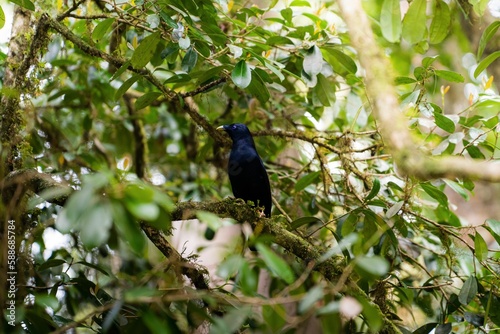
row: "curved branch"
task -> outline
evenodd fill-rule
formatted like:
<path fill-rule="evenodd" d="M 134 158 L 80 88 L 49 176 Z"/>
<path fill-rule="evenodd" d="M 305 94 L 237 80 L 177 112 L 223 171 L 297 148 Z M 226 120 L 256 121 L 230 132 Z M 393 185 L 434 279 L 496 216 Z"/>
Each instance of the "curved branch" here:
<path fill-rule="evenodd" d="M 252 134 L 255 136 L 272 136 L 280 138 L 292 138 L 302 140 L 310 143 L 315 144 L 337 154 L 341 154 L 343 152 L 334 146 L 328 143 L 329 138 L 326 138 L 305 132 L 297 131 L 289 131 L 277 129 L 270 130 L 265 130 L 257 131 Z M 331 138 L 331 140 L 336 140 L 339 138 Z"/>
<path fill-rule="evenodd" d="M 346 266 L 344 259 L 341 255 L 322 259 L 327 250 L 312 244 L 306 239 L 288 230 L 288 226 L 282 220 L 281 216 L 275 216 L 271 218 L 262 218 L 256 210 L 240 200 L 227 198 L 219 202 L 179 202 L 171 214 L 172 220 L 183 220 L 195 218 L 198 210 L 208 211 L 223 217 L 230 217 L 241 223 L 249 223 L 253 229 L 273 236 L 273 241 L 308 264 L 312 264 L 315 271 L 319 272 L 329 281 L 336 282 L 341 278 Z M 182 274 L 188 277 L 194 286 L 199 289 L 208 289 L 208 284 L 206 278 L 206 269 L 182 257 L 168 242 L 161 232 L 145 223 L 141 223 L 142 228 L 149 238 L 165 257 L 179 266 Z M 64 190 L 64 193 L 55 200 L 49 198 L 48 201 L 64 204 L 73 189 L 56 181 L 49 175 L 32 170 L 25 170 L 10 174 L 0 185 L 4 189 L 8 185 L 18 185 L 27 187 L 34 192 L 38 194 L 54 188 Z M 345 286 L 345 292 L 354 296 L 360 300 L 370 304 L 373 308 L 384 321 L 390 333 L 397 333 L 396 327 L 381 310 L 379 306 L 373 302 L 365 292 L 359 288 L 356 283 L 352 281 Z M 18 179 L 24 182 L 13 182 Z"/>
<path fill-rule="evenodd" d="M 398 97 L 394 85 L 394 71 L 389 60 L 384 54 L 375 39 L 368 17 L 362 7 L 360 0 L 339 0 L 339 5 L 344 19 L 348 27 L 352 45 L 357 51 L 359 59 L 365 73 L 365 83 L 366 93 L 373 106 L 373 111 L 378 121 L 382 136 L 393 153 L 394 159 L 401 172 L 407 175 L 414 176 L 424 180 L 439 178 L 468 178 L 493 182 L 500 182 L 500 164 L 493 162 L 474 160 L 462 157 L 430 157 L 418 150 L 410 134 L 407 124 L 407 120 L 400 111 Z"/>
<path fill-rule="evenodd" d="M 28 71 L 31 66 L 38 59 L 37 54 L 45 41 L 47 32 L 45 20 L 39 20 L 33 37 L 31 43 L 28 37 L 32 31 L 31 11 L 25 9 L 20 6 L 16 6 L 13 20 L 11 39 L 9 43 L 9 50 L 7 59 L 5 63 L 5 75 L 3 79 L 3 92 L 0 104 L 0 137 L 2 148 L 6 152 L 2 154 L 4 160 L 6 161 L 1 164 L 5 164 L 0 170 L 7 173 L 22 167 L 22 158 L 24 154 L 21 153 L 24 139 L 21 135 L 23 121 L 22 114 L 18 111 L 21 94 L 25 92 L 26 87 L 29 86 L 28 81 Z"/>
<path fill-rule="evenodd" d="M 221 133 L 221 131 L 217 131 L 215 126 L 211 125 L 205 117 L 199 113 L 199 109 L 198 106 L 191 97 L 187 97 L 184 101 L 183 110 L 191 117 L 194 122 L 200 126 L 217 142 L 225 146 L 230 147 L 230 140 Z"/>
<path fill-rule="evenodd" d="M 197 107 L 191 99 L 194 96 L 210 90 L 226 81 L 226 78 L 221 78 L 196 89 L 190 92 L 186 92 L 178 95 L 164 86 L 148 69 L 134 69 L 132 65 L 128 65 L 127 69 L 133 72 L 141 75 L 159 90 L 167 101 L 178 101 L 183 104 L 183 110 L 187 112 L 194 122 L 200 126 L 206 131 L 218 142 L 227 144 L 228 140 L 219 133 L 199 112 Z M 40 19 L 47 21 L 48 25 L 59 33 L 65 38 L 73 43 L 84 52 L 89 55 L 103 59 L 113 66 L 119 68 L 126 64 L 126 60 L 113 56 L 90 45 L 73 33 L 66 27 L 58 21 L 50 18 L 45 12 Z M 181 101 L 182 98 L 187 98 L 183 101 Z"/>
<path fill-rule="evenodd" d="M 40 196 L 49 195 L 46 200 L 51 203 L 62 206 L 64 205 L 74 189 L 68 185 L 57 181 L 47 174 L 39 172 L 33 169 L 27 169 L 10 173 L 4 180 L 0 182 L 0 190 L 4 203 L 8 203 L 14 200 L 19 200 L 28 190 Z M 148 237 L 164 256 L 180 267 L 181 273 L 188 277 L 194 286 L 198 289 L 209 289 L 206 277 L 207 270 L 203 267 L 186 259 L 183 258 L 175 248 L 171 246 L 163 234 L 157 230 L 144 223 L 140 223 L 142 228 Z"/>

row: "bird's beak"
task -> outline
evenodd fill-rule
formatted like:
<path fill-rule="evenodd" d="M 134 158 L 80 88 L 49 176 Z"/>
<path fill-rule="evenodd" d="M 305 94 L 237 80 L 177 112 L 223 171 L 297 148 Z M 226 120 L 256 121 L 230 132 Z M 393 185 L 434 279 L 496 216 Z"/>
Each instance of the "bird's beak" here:
<path fill-rule="evenodd" d="M 217 130 L 222 131 L 226 131 L 225 130 L 224 126 L 220 126 L 215 129 Z"/>

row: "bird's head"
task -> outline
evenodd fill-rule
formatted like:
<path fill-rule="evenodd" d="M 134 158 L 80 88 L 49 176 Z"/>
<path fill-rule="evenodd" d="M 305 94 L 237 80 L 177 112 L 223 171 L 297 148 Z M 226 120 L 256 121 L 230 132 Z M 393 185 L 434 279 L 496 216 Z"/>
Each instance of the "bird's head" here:
<path fill-rule="evenodd" d="M 240 140 L 246 140 L 250 139 L 253 142 L 251 133 L 250 132 L 246 125 L 240 123 L 237 123 L 233 124 L 225 125 L 217 127 L 217 130 L 225 131 L 231 138 L 233 142 L 236 142 Z"/>

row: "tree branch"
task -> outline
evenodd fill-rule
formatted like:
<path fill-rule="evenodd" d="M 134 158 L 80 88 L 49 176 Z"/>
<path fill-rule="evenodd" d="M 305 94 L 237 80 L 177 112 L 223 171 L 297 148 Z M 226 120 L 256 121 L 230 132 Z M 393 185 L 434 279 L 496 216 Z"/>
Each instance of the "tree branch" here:
<path fill-rule="evenodd" d="M 157 88 L 163 95 L 167 101 L 178 101 L 183 104 L 182 109 L 190 116 L 193 121 L 207 131 L 211 137 L 218 142 L 228 144 L 228 140 L 207 121 L 207 119 L 200 114 L 197 107 L 192 98 L 194 96 L 210 90 L 220 84 L 223 84 L 227 79 L 221 78 L 206 85 L 198 88 L 190 92 L 186 92 L 178 95 L 164 86 L 148 69 L 134 69 L 131 64 L 126 68 L 133 72 L 141 75 Z M 55 30 L 65 38 L 73 43 L 84 52 L 89 55 L 103 59 L 113 66 L 119 68 L 125 64 L 127 60 L 113 56 L 90 45 L 73 33 L 66 27 L 58 21 L 51 18 L 44 13 L 41 19 L 47 21 L 51 28 Z M 179 100 L 185 97 L 184 101 Z"/>
<path fill-rule="evenodd" d="M 344 259 L 340 254 L 326 259 L 321 259 L 327 250 L 312 244 L 306 239 L 288 230 L 288 226 L 282 222 L 281 216 L 275 216 L 271 218 L 262 218 L 256 210 L 240 200 L 228 198 L 218 202 L 179 202 L 171 214 L 172 220 L 183 220 L 196 218 L 196 212 L 200 210 L 211 212 L 222 217 L 230 217 L 241 223 L 249 223 L 254 230 L 259 230 L 274 237 L 273 241 L 308 264 L 312 263 L 315 271 L 319 272 L 328 280 L 334 283 L 340 279 L 346 266 Z M 208 284 L 206 278 L 206 269 L 184 258 L 170 245 L 161 232 L 145 223 L 141 223 L 142 228 L 152 242 L 162 253 L 168 259 L 179 266 L 183 275 L 187 276 L 197 289 L 208 289 Z M 26 187 L 38 194 L 51 189 L 65 190 L 63 194 L 54 199 L 48 199 L 48 201 L 61 205 L 65 203 L 73 189 L 56 181 L 49 175 L 40 173 L 35 170 L 25 170 L 10 174 L 0 185 L 3 188 L 14 185 Z M 358 287 L 355 283 L 351 282 L 345 286 L 345 292 L 352 295 L 369 304 L 374 308 L 390 330 L 389 333 L 397 333 L 395 326 L 365 292 Z"/>
<path fill-rule="evenodd" d="M 37 59 L 36 55 L 46 39 L 46 27 L 44 20 L 40 20 L 31 42 L 28 38 L 31 31 L 31 11 L 24 9 L 20 6 L 16 6 L 14 16 L 14 21 L 12 27 L 12 37 L 9 43 L 9 51 L 5 66 L 5 74 L 3 82 L 3 92 L 0 107 L 0 138 L 3 150 L 2 159 L 6 160 L 0 168 L 0 173 L 5 174 L 22 167 L 22 158 L 21 147 L 23 144 L 24 138 L 20 135 L 24 121 L 19 110 L 20 97 L 27 85 L 28 73 L 29 68 Z"/>
<path fill-rule="evenodd" d="M 407 175 L 417 177 L 423 180 L 439 178 L 453 179 L 458 178 L 467 178 L 493 182 L 500 182 L 500 163 L 490 162 L 470 159 L 463 157 L 429 157 L 418 150 L 410 134 L 407 124 L 407 120 L 401 112 L 396 91 L 394 85 L 394 71 L 390 62 L 376 42 L 369 20 L 362 7 L 360 0 L 340 0 L 339 5 L 344 19 L 348 27 L 352 45 L 357 51 L 359 59 L 365 73 L 365 84 L 367 97 L 372 103 L 374 113 L 378 121 L 382 136 L 393 154 L 394 159 L 401 172 Z"/>
<path fill-rule="evenodd" d="M 328 143 L 328 140 L 338 140 L 338 138 L 325 138 L 317 135 L 313 133 L 304 132 L 300 131 L 289 131 L 278 129 L 273 129 L 271 130 L 265 130 L 257 131 L 252 134 L 255 136 L 271 136 L 281 138 L 292 138 L 297 139 L 317 145 L 337 154 L 341 154 L 342 151 L 334 146 Z"/>
<path fill-rule="evenodd" d="M 4 203 L 10 203 L 14 198 L 18 199 L 29 191 L 41 196 L 50 192 L 50 196 L 46 198 L 47 202 L 62 206 L 64 205 L 74 189 L 68 185 L 57 181 L 47 174 L 39 172 L 33 169 L 26 169 L 10 173 L 4 180 L 0 182 L 0 189 Z M 203 267 L 183 258 L 176 249 L 170 245 L 163 234 L 145 223 L 141 223 L 141 226 L 148 237 L 151 241 L 162 253 L 167 258 L 180 267 L 182 274 L 188 277 L 194 286 L 198 289 L 209 289 L 205 276 L 208 271 Z"/>

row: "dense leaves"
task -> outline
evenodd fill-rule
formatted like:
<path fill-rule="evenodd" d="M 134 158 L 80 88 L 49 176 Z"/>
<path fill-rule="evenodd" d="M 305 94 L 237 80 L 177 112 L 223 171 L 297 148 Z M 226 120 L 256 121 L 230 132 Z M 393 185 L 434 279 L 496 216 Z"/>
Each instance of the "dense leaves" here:
<path fill-rule="evenodd" d="M 95 1 L 46 3 L 10 0 L 33 13 L 33 23 L 48 15 L 45 43 L 31 60 L 25 86 L 7 87 L 7 49 L 0 50 L 2 96 L 22 98 L 23 167 L 67 186 L 62 190 L 31 183 L 17 243 L 28 278 L 18 286 L 16 330 L 35 333 L 77 329 L 99 332 L 190 332 L 196 329 L 211 333 L 300 331 L 313 325 L 325 332 L 450 333 L 475 329 L 485 332 L 500 327 L 499 255 L 500 221 L 493 216 L 472 226 L 456 209 L 457 200 L 469 200 L 482 191 L 468 178 L 421 180 L 401 174 L 371 112 L 374 101 L 366 95 L 365 72 L 354 49 L 337 3 L 294 0 L 265 2 L 169 0 L 122 2 Z M 477 40 L 468 40 L 459 22 L 470 22 L 467 12 L 482 16 L 481 0 L 464 9 L 452 1 L 363 1 L 377 40 L 394 67 L 399 105 L 418 150 L 429 156 L 495 160 L 500 159 L 500 100 L 491 71 L 498 63 L 499 51 L 493 50 L 499 22 L 491 22 Z M 226 208 L 192 210 L 181 205 L 222 200 L 231 194 L 226 169 L 227 143 L 214 128 L 229 123 L 247 123 L 269 174 L 274 200 L 272 218 L 260 220 Z M 5 24 L 4 3 L 0 11 L 0 28 Z M 433 176 L 432 164 L 422 174 Z M 192 272 L 202 275 L 201 284 Z"/>

